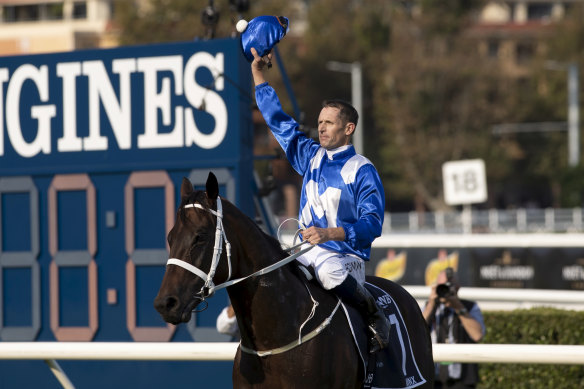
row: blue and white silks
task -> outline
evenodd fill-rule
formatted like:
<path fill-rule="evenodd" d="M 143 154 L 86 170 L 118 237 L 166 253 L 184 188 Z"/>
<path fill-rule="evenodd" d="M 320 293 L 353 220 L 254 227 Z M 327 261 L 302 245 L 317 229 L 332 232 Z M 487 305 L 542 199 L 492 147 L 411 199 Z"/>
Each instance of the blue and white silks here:
<path fill-rule="evenodd" d="M 371 244 L 376 237 L 380 236 L 382 228 L 385 202 L 383 186 L 375 167 L 368 159 L 356 153 L 352 145 L 343 146 L 334 150 L 327 150 L 298 130 L 299 124 L 283 111 L 279 100 L 273 88 L 265 82 L 255 87 L 256 102 L 266 122 L 285 153 L 292 166 L 304 179 L 301 193 L 299 218 L 303 228 L 314 226 L 322 228 L 333 227 L 343 227 L 345 234 L 345 241 L 329 241 L 318 245 L 329 250 L 362 258 L 368 261 L 370 254 Z"/>

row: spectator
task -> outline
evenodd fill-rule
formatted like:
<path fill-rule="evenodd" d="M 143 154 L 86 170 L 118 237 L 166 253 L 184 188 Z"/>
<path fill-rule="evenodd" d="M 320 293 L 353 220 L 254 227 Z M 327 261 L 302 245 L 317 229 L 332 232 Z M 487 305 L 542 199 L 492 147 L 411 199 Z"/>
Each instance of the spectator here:
<path fill-rule="evenodd" d="M 216 326 L 218 332 L 224 334 L 228 335 L 235 339 L 239 339 L 240 335 L 238 326 L 235 314 L 232 305 L 226 306 L 217 317 Z"/>
<path fill-rule="evenodd" d="M 423 315 L 430 328 L 432 343 L 477 343 L 482 339 L 485 333 L 485 327 L 482 314 L 476 302 L 458 298 L 458 292 L 460 285 L 456 274 L 451 267 L 438 274 L 436 281 L 432 287 L 429 299 L 424 308 Z M 475 388 L 479 378 L 477 364 L 450 363 L 436 363 L 435 389 L 446 388 Z"/>

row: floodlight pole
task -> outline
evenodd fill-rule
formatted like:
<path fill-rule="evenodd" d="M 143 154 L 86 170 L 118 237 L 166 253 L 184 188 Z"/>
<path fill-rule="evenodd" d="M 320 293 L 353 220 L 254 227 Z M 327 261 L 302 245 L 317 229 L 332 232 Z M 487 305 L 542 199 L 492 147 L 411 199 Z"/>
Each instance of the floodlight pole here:
<path fill-rule="evenodd" d="M 353 144 L 357 153 L 362 155 L 364 150 L 363 139 L 363 135 L 364 131 L 362 109 L 362 70 L 360 62 L 345 63 L 334 61 L 327 61 L 326 66 L 327 70 L 342 72 L 351 74 L 351 102 L 359 116 L 359 120 L 361 124 L 360 128 L 356 130 L 353 136 Z"/>
<path fill-rule="evenodd" d="M 579 75 L 578 64 L 574 62 L 568 64 L 564 64 L 553 61 L 546 61 L 545 67 L 552 70 L 558 70 L 567 71 L 568 75 L 567 85 L 568 91 L 568 160 L 569 166 L 574 167 L 579 165 L 580 161 L 580 132 L 579 128 L 580 124 L 579 111 Z"/>
<path fill-rule="evenodd" d="M 569 165 L 573 167 L 578 166 L 580 161 L 580 149 L 579 126 L 579 90 L 578 92 L 579 82 L 578 66 L 575 62 L 568 65 L 568 93 L 569 97 L 568 110 L 568 122 L 569 156 Z"/>

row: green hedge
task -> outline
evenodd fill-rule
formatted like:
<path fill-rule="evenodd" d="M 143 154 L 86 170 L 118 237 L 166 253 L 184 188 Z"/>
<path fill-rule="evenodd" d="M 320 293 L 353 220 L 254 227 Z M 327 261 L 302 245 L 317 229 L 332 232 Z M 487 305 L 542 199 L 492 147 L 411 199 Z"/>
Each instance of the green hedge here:
<path fill-rule="evenodd" d="M 481 343 L 496 344 L 521 344 L 584 345 L 584 312 L 563 310 L 547 308 L 536 308 L 528 310 L 502 311 L 483 312 L 487 332 L 485 337 Z M 584 388 L 584 365 L 513 364 L 480 364 L 479 372 L 480 378 L 479 389 L 503 388 L 524 389 L 564 389 Z"/>

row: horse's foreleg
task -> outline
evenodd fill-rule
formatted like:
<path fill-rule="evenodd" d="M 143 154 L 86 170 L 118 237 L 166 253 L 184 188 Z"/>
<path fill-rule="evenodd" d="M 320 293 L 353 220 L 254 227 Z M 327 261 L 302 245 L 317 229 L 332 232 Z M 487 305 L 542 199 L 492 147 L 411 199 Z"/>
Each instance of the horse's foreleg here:
<path fill-rule="evenodd" d="M 243 354 L 239 348 L 234 361 L 234 364 L 232 377 L 233 383 L 233 387 L 239 389 L 244 389 L 258 387 L 262 387 L 266 381 L 266 375 L 262 363 L 261 358 L 259 357 L 247 354 Z"/>

